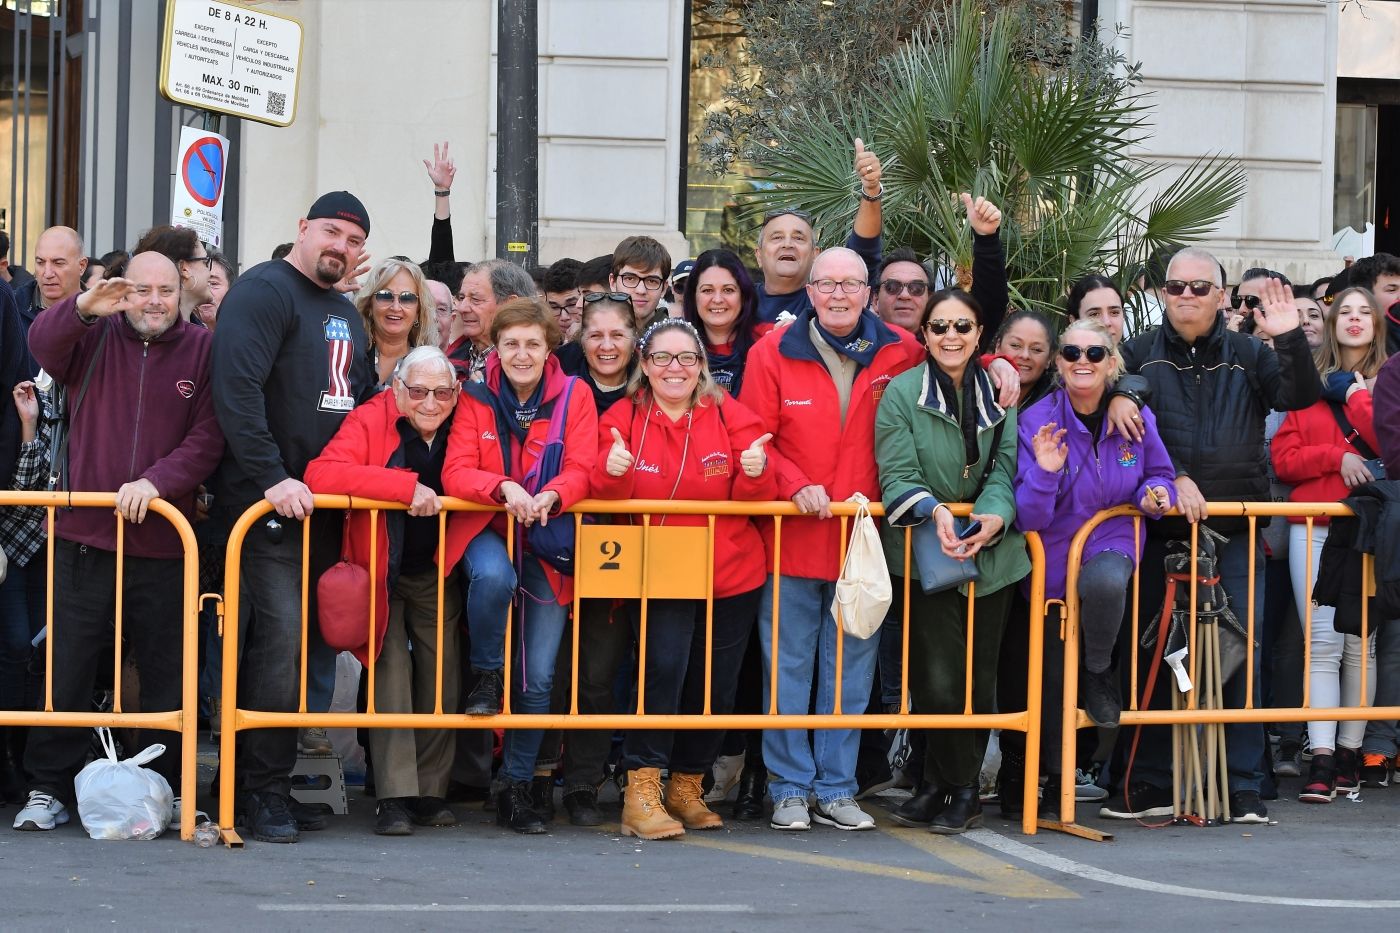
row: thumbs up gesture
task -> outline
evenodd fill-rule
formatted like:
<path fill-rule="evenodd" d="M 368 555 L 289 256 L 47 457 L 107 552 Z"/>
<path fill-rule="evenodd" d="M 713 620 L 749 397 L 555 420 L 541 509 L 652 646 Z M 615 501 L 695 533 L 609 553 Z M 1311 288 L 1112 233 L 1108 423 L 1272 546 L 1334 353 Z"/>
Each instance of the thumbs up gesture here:
<path fill-rule="evenodd" d="M 611 431 L 614 443 L 610 449 L 606 461 L 605 468 L 608 475 L 615 477 L 621 477 L 633 466 L 635 458 L 627 449 L 626 445 L 620 433 L 615 427 Z"/>
<path fill-rule="evenodd" d="M 974 199 L 970 193 L 963 192 L 960 196 L 970 224 L 974 232 L 979 235 L 988 235 L 998 230 L 1002 219 L 1002 211 L 986 198 L 979 196 Z"/>
<path fill-rule="evenodd" d="M 750 478 L 759 478 L 766 467 L 767 459 L 765 447 L 772 440 L 773 434 L 766 433 L 755 440 L 740 456 L 740 464 L 746 476 Z"/>
<path fill-rule="evenodd" d="M 872 152 L 866 149 L 864 143 L 860 138 L 855 138 L 854 143 L 854 167 L 855 173 L 864 191 L 872 197 L 878 196 L 881 190 L 881 178 L 882 168 L 879 158 Z"/>

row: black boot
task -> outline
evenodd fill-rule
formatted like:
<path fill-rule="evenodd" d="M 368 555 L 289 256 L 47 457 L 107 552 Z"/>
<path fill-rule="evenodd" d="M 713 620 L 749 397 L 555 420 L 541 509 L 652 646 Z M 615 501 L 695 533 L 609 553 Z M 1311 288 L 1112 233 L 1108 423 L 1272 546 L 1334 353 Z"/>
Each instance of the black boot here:
<path fill-rule="evenodd" d="M 948 804 L 948 793 L 933 783 L 924 782 L 919 785 L 917 793 L 891 812 L 891 817 L 893 821 L 902 825 L 918 828 L 928 828 L 934 818 L 940 814 Z"/>
<path fill-rule="evenodd" d="M 767 792 L 767 773 L 765 768 L 755 768 L 751 769 L 746 767 L 741 775 L 738 794 L 734 803 L 732 813 L 734 818 L 741 821 L 759 820 L 763 817 Z"/>
<path fill-rule="evenodd" d="M 10 803 L 21 803 L 27 800 L 27 783 L 22 765 L 22 751 L 19 756 L 12 753 L 9 733 L 14 730 L 4 727 L 0 732 L 0 806 Z"/>
<path fill-rule="evenodd" d="M 552 822 L 555 815 L 554 792 L 554 780 L 552 775 L 535 775 L 530 783 L 530 801 L 532 809 L 537 813 L 544 822 Z"/>
<path fill-rule="evenodd" d="M 1122 706 L 1118 677 L 1112 666 L 1105 672 L 1095 673 L 1085 668 L 1081 670 L 1080 694 L 1087 714 L 1091 721 L 1100 728 L 1118 727 Z"/>
<path fill-rule="evenodd" d="M 972 786 L 955 788 L 950 789 L 948 803 L 938 815 L 934 817 L 929 825 L 929 830 L 934 833 L 944 835 L 959 834 L 981 824 L 982 815 L 978 787 Z"/>
<path fill-rule="evenodd" d="M 530 782 L 522 781 L 508 783 L 498 794 L 496 800 L 496 820 L 498 825 L 508 827 L 521 834 L 535 834 L 547 832 L 541 816 L 531 807 Z"/>
<path fill-rule="evenodd" d="M 997 787 L 1001 817 L 1012 820 L 1021 820 L 1023 810 L 1025 761 L 1023 756 L 1003 749 L 1001 765 L 998 772 Z"/>
<path fill-rule="evenodd" d="M 586 786 L 569 790 L 563 797 L 563 806 L 568 813 L 571 825 L 589 827 L 601 825 L 604 820 L 598 807 L 596 791 L 592 787 Z"/>
<path fill-rule="evenodd" d="M 464 711 L 465 715 L 482 716 L 493 716 L 501 713 L 503 693 L 503 672 L 499 669 L 493 670 L 473 670 L 478 679 L 467 699 Z"/>
<path fill-rule="evenodd" d="M 1060 818 L 1060 806 L 1061 782 L 1058 775 L 1051 775 L 1046 780 L 1041 789 L 1038 814 L 1039 818 L 1059 822 Z M 1071 813 L 1071 822 L 1075 819 Z"/>

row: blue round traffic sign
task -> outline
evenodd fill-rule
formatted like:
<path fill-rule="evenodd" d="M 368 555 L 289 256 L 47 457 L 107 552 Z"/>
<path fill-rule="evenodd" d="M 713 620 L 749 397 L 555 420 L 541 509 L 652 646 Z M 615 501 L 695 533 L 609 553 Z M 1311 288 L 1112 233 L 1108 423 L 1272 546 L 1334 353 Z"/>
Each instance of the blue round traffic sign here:
<path fill-rule="evenodd" d="M 189 194 L 199 203 L 207 207 L 213 207 L 218 204 L 224 178 L 225 161 L 222 141 L 216 137 L 206 137 L 196 141 L 186 152 L 181 168 L 181 178 Z"/>

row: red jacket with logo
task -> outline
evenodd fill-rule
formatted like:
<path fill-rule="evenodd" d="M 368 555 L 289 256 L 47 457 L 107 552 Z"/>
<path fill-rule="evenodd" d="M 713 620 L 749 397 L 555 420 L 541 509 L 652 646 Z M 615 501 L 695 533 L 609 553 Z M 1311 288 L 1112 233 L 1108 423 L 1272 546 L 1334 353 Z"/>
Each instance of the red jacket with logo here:
<path fill-rule="evenodd" d="M 1288 412 L 1283 423 L 1272 440 L 1270 452 L 1279 481 L 1293 486 L 1290 502 L 1339 502 L 1351 494 L 1340 474 L 1341 460 L 1347 452 L 1364 458 L 1364 454 L 1345 440 L 1340 427 L 1327 401 L 1321 400 L 1307 408 Z M 1361 440 L 1380 456 L 1380 443 L 1373 425 L 1373 408 L 1371 392 L 1363 389 L 1352 393 L 1345 404 L 1345 414 Z M 1305 519 L 1290 517 L 1289 523 L 1301 524 Z M 1328 518 L 1315 518 L 1316 524 L 1327 524 Z"/>
<path fill-rule="evenodd" d="M 822 485 L 833 502 L 840 502 L 859 491 L 873 501 L 880 500 L 880 486 L 874 451 L 874 413 L 889 380 L 925 359 L 925 350 L 908 331 L 878 323 L 874 361 L 856 374 L 844 423 L 834 382 L 811 339 L 811 311 L 806 311 L 792 324 L 761 339 L 749 353 L 740 400 L 758 416 L 765 432 L 775 434 L 769 452 L 776 451 L 778 498 L 789 499 L 806 485 Z M 788 518 L 783 521 L 781 566 L 774 568 L 772 521 L 759 520 L 771 570 L 784 575 L 834 581 L 839 576 L 840 519 Z"/>
<path fill-rule="evenodd" d="M 726 393 L 719 404 L 709 399 L 694 407 L 688 417 L 673 421 L 654 405 L 624 399 L 612 406 L 599 421 L 598 452 L 592 479 L 593 494 L 598 498 L 615 499 L 735 500 L 770 501 L 777 495 L 776 458 L 771 457 L 762 475 L 750 479 L 740 467 L 740 456 L 764 431 L 758 417 Z M 753 559 L 762 543 L 753 522 L 745 516 L 721 516 L 716 519 L 714 549 L 714 596 L 729 597 L 763 586 L 765 568 Z M 609 476 L 605 467 L 613 442 L 612 429 L 616 429 L 635 460 L 633 467 L 620 477 Z M 674 515 L 663 518 L 667 526 L 707 526 L 708 517 L 700 515 Z"/>

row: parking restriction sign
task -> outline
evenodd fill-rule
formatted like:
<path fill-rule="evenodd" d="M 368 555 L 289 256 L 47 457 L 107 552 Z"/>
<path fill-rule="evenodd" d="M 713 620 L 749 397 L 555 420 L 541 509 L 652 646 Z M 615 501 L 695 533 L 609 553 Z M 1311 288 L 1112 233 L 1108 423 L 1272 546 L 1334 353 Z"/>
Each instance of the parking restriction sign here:
<path fill-rule="evenodd" d="M 229 163 L 227 138 L 214 133 L 189 126 L 182 128 L 177 176 L 173 183 L 171 224 L 195 229 L 202 240 L 216 247 L 222 246 L 222 217 L 225 180 Z"/>

